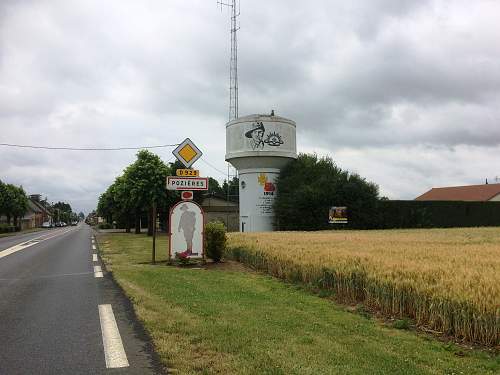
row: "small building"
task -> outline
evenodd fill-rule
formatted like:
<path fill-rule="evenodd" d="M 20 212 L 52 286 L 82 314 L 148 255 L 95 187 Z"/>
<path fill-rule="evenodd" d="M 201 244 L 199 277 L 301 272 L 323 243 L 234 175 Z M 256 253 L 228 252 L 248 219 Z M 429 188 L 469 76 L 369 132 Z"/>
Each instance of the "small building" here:
<path fill-rule="evenodd" d="M 32 202 L 38 207 L 39 207 L 42 212 L 42 223 L 44 222 L 48 222 L 52 223 L 53 221 L 53 215 L 50 206 L 46 200 L 41 200 L 41 195 L 39 194 L 34 194 L 29 197 Z"/>
<path fill-rule="evenodd" d="M 44 222 L 52 222 L 52 214 L 46 206 L 46 202 L 41 200 L 41 196 L 38 194 L 34 194 L 29 196 L 28 203 L 28 210 L 20 220 L 21 224 L 21 229 L 29 229 L 41 227 Z"/>
<path fill-rule="evenodd" d="M 450 187 L 434 188 L 414 199 L 420 201 L 479 201 L 483 202 L 490 201 L 500 201 L 500 183 L 494 184 L 487 184 Z"/>
<path fill-rule="evenodd" d="M 220 221 L 224 223 L 228 231 L 233 232 L 239 230 L 239 206 L 237 202 L 230 201 L 220 196 L 212 195 L 207 195 L 203 200 L 201 205 L 205 213 L 206 222 Z"/>
<path fill-rule="evenodd" d="M 28 199 L 28 210 L 20 220 L 21 230 L 37 228 L 42 226 L 43 220 L 43 212 L 41 208 L 30 199 Z"/>

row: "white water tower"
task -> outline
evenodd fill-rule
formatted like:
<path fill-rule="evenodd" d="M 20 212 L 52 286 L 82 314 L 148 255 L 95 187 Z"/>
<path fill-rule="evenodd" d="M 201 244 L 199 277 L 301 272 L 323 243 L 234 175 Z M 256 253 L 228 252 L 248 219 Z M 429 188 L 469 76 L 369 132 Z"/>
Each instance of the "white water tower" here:
<path fill-rule="evenodd" d="M 274 219 L 273 203 L 277 193 L 275 182 L 282 168 L 292 160 L 297 158 L 296 145 L 296 125 L 294 121 L 281 117 L 272 115 L 251 115 L 234 119 L 226 124 L 226 160 L 239 171 L 240 231 L 249 232 L 272 231 Z"/>

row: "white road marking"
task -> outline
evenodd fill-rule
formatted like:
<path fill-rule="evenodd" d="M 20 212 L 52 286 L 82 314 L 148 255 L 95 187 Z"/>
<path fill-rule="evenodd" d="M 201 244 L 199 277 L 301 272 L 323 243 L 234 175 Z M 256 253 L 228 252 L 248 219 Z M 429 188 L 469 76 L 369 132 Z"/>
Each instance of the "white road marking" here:
<path fill-rule="evenodd" d="M 96 242 L 95 241 L 93 237 L 92 239 L 92 243 Z"/>
<path fill-rule="evenodd" d="M 96 246 L 94 245 L 92 245 L 92 250 L 96 250 Z"/>
<path fill-rule="evenodd" d="M 97 278 L 102 278 L 103 276 L 103 275 L 102 271 L 101 266 L 94 266 L 94 276 Z"/>
<path fill-rule="evenodd" d="M 55 234 L 46 236 L 42 236 L 31 239 L 11 247 L 4 250 L 0 251 L 0 259 L 4 257 L 12 254 L 16 252 L 27 248 L 39 243 L 69 232 L 73 230 L 69 228 L 69 230 L 58 232 Z"/>
<path fill-rule="evenodd" d="M 105 357 L 106 365 L 107 368 L 117 368 L 128 367 L 129 365 L 122 341 L 116 322 L 111 305 L 109 304 L 105 304 L 103 305 L 99 305 L 99 313 Z"/>
<path fill-rule="evenodd" d="M 93 254 L 93 262 L 97 262 L 98 261 L 97 254 Z"/>

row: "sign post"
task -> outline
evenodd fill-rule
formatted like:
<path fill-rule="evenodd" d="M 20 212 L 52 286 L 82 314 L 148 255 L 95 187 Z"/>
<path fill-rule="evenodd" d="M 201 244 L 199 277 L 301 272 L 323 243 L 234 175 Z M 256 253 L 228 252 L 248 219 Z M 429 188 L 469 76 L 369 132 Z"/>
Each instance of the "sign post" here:
<path fill-rule="evenodd" d="M 153 231 L 153 235 L 152 254 L 152 264 L 155 264 L 156 262 L 156 201 L 153 201 L 152 211 Z"/>
<path fill-rule="evenodd" d="M 170 211 L 169 218 L 169 259 L 171 260 L 176 257 L 180 259 L 204 259 L 204 234 L 205 218 L 203 210 L 198 204 L 192 201 L 193 197 L 193 191 L 208 191 L 208 178 L 204 177 L 199 177 L 199 170 L 189 169 L 203 154 L 196 145 L 187 137 L 173 152 L 173 155 L 184 165 L 186 169 L 178 169 L 175 176 L 167 176 L 166 186 L 168 190 L 180 191 L 182 200 L 173 206 Z"/>

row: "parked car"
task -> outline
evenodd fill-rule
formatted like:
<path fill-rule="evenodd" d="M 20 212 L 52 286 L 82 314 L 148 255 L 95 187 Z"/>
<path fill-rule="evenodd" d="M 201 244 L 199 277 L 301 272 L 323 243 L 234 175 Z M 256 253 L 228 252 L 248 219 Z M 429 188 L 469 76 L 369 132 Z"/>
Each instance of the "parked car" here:
<path fill-rule="evenodd" d="M 42 228 L 52 228 L 53 226 L 54 225 L 50 222 L 45 222 L 42 224 Z"/>
<path fill-rule="evenodd" d="M 71 226 L 77 226 L 78 222 L 76 221 L 72 221 L 71 224 Z"/>

